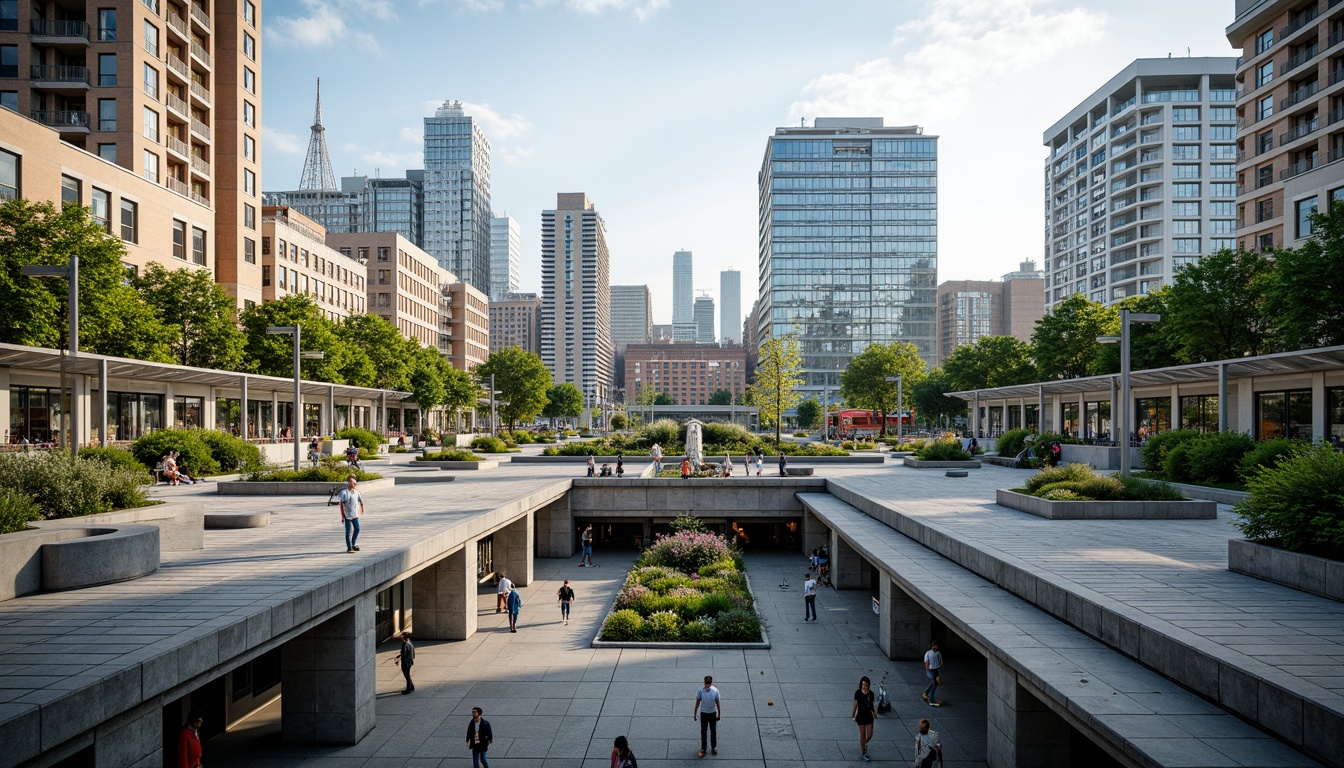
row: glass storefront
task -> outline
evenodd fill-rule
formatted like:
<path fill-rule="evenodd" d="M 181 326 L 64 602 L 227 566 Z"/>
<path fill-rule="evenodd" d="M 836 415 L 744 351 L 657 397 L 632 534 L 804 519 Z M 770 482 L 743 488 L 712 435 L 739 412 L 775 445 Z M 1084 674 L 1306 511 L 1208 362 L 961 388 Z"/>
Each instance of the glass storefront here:
<path fill-rule="evenodd" d="M 1080 424 L 1079 405 L 1078 401 L 1066 401 L 1061 403 L 1061 409 L 1060 434 L 1070 437 L 1079 437 Z"/>
<path fill-rule="evenodd" d="M 174 400 L 174 429 L 198 429 L 204 427 L 204 401 L 203 397 L 177 396 Z"/>
<path fill-rule="evenodd" d="M 1180 401 L 1180 429 L 1195 429 L 1202 433 L 1218 431 L 1219 426 L 1218 421 L 1219 404 L 1217 395 L 1197 395 L 1193 396 L 1181 396 Z"/>
<path fill-rule="evenodd" d="M 1141 398 L 1136 401 L 1136 437 L 1141 442 L 1151 435 L 1171 429 L 1171 397 L 1159 397 L 1157 398 Z"/>
<path fill-rule="evenodd" d="M 1312 399 L 1310 390 L 1295 390 L 1295 391 L 1261 392 L 1256 394 L 1256 440 L 1266 440 L 1284 437 L 1308 440 L 1312 440 Z"/>
<path fill-rule="evenodd" d="M 1338 449 L 1344 449 L 1344 388 L 1333 388 L 1327 391 L 1327 430 L 1328 440 Z"/>
<path fill-rule="evenodd" d="M 1085 431 L 1084 439 L 1088 441 L 1109 441 L 1111 437 L 1111 404 L 1110 400 L 1086 402 L 1083 423 Z"/>
<path fill-rule="evenodd" d="M 116 392 L 108 392 L 108 415 L 109 437 L 110 441 L 132 441 L 163 427 L 164 395 Z"/>
<path fill-rule="evenodd" d="M 56 388 L 13 386 L 10 390 L 10 421 L 7 438 L 9 444 L 40 443 L 55 442 L 59 436 L 62 408 L 62 389 Z"/>

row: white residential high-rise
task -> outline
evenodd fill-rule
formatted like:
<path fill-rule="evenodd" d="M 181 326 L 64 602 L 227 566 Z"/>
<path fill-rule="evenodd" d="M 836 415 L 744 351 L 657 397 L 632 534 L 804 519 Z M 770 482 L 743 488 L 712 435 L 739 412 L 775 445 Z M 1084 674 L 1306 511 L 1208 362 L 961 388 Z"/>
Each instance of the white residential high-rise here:
<path fill-rule="evenodd" d="M 720 338 L 723 343 L 741 344 L 742 313 L 741 308 L 741 273 L 737 269 L 721 271 L 719 296 L 720 310 Z"/>
<path fill-rule="evenodd" d="M 482 292 L 491 291 L 490 147 L 479 126 L 472 117 L 465 115 L 461 102 L 445 102 L 432 117 L 424 117 L 424 249 L 439 261 L 440 265 Z"/>
<path fill-rule="evenodd" d="M 707 295 L 694 298 L 693 310 L 694 326 L 696 330 L 696 336 L 694 340 L 700 343 L 716 343 L 715 324 L 714 299 Z"/>
<path fill-rule="evenodd" d="M 554 383 L 572 383 L 586 394 L 600 398 L 612 396 L 614 384 L 610 305 L 609 254 L 605 237 L 605 224 L 585 193 L 559 193 L 555 210 L 542 211 L 542 281 L 541 357 L 552 373 Z"/>
<path fill-rule="evenodd" d="M 1140 59 L 1133 62 L 1044 133 L 1043 142 L 1050 151 L 1045 167 L 1045 303 L 1047 310 L 1075 293 L 1108 305 L 1170 284 L 1177 269 L 1221 248 L 1235 248 L 1237 181 L 1236 59 L 1231 57 Z"/>
<path fill-rule="evenodd" d="M 491 218 L 491 286 L 490 293 L 492 302 L 502 300 L 505 295 L 518 292 L 520 284 L 521 261 L 520 230 L 517 220 L 506 214 Z"/>
<path fill-rule="evenodd" d="M 698 337 L 698 331 L 693 314 L 694 291 L 693 284 L 693 256 L 691 251 L 675 251 L 673 258 L 673 305 L 672 320 L 674 339 L 692 341 Z"/>
<path fill-rule="evenodd" d="M 616 354 L 620 355 L 629 344 L 647 344 L 651 342 L 653 329 L 651 299 L 651 294 L 647 285 L 612 285 L 611 290 L 611 337 Z"/>

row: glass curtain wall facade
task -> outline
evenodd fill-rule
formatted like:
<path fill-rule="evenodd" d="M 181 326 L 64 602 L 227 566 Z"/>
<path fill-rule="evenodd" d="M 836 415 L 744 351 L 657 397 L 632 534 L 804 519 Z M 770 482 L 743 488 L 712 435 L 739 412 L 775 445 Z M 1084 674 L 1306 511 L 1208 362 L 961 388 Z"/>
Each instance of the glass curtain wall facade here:
<path fill-rule="evenodd" d="M 461 280 L 488 295 L 491 290 L 491 256 L 490 147 L 480 128 L 470 116 L 465 115 L 461 102 L 444 103 L 433 117 L 424 118 L 424 250 L 436 258 L 442 267 L 452 272 Z"/>
<path fill-rule="evenodd" d="M 797 332 L 803 357 L 804 390 L 815 392 L 839 386 L 839 374 L 853 357 L 873 343 L 913 342 L 928 365 L 934 365 L 936 330 L 937 246 L 937 137 L 923 136 L 920 127 L 884 128 L 881 118 L 818 120 L 813 128 L 779 128 L 769 140 L 760 175 L 759 336 L 763 340 Z"/>

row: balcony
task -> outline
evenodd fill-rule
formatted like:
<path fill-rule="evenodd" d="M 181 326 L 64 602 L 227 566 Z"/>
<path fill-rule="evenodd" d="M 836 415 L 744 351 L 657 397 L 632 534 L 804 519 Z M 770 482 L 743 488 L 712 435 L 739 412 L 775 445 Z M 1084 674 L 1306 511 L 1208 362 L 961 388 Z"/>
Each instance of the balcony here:
<path fill-rule="evenodd" d="M 1327 48 L 1332 48 L 1344 41 L 1344 26 L 1339 27 L 1341 28 L 1335 30 L 1329 37 L 1327 41 Z"/>
<path fill-rule="evenodd" d="M 83 66 L 37 65 L 30 65 L 30 83 L 32 87 L 50 90 L 87 90 L 90 86 L 88 68 Z"/>
<path fill-rule="evenodd" d="M 211 107 L 211 96 L 210 91 L 197 81 L 193 80 L 190 84 L 189 88 L 191 96 L 201 103 L 201 105 L 207 108 Z"/>
<path fill-rule="evenodd" d="M 166 149 L 179 157 L 182 161 L 187 162 L 191 158 L 189 146 L 186 142 L 170 134 L 165 136 L 165 145 Z"/>
<path fill-rule="evenodd" d="M 168 13 L 165 17 L 167 27 L 183 41 L 189 43 L 191 39 L 188 27 L 188 22 L 182 17 L 174 13 Z"/>
<path fill-rule="evenodd" d="M 164 102 L 168 109 L 183 121 L 189 121 L 191 118 L 191 113 L 189 107 L 185 101 L 170 91 L 165 92 L 165 98 Z"/>
<path fill-rule="evenodd" d="M 81 20 L 63 20 L 36 18 L 30 20 L 31 41 L 35 43 L 56 44 L 85 44 L 89 43 L 90 27 L 86 22 Z"/>
<path fill-rule="evenodd" d="M 1340 145 L 1332 148 L 1328 153 L 1326 163 L 1332 163 L 1344 158 L 1344 145 Z"/>
<path fill-rule="evenodd" d="M 210 207 L 210 200 L 203 194 L 195 189 L 190 192 L 190 198 L 194 201 L 203 206 Z"/>
<path fill-rule="evenodd" d="M 193 41 L 190 45 L 190 55 L 207 68 L 211 68 L 211 56 L 200 44 Z"/>
<path fill-rule="evenodd" d="M 198 156 L 191 157 L 191 171 L 207 179 L 211 177 L 211 163 Z"/>
<path fill-rule="evenodd" d="M 1319 128 L 1319 120 L 1314 119 L 1302 123 L 1280 136 L 1280 146 L 1284 145 L 1310 134 Z"/>
<path fill-rule="evenodd" d="M 190 6 L 190 13 L 191 21 L 199 25 L 206 33 L 210 33 L 210 20 L 209 15 L 198 5 L 193 2 Z"/>
<path fill-rule="evenodd" d="M 185 82 L 190 82 L 190 72 L 188 67 L 184 61 L 170 53 L 165 56 L 165 61 L 168 71 L 178 77 Z"/>
<path fill-rule="evenodd" d="M 1331 125 L 1344 120 L 1344 106 L 1340 106 L 1331 111 L 1327 117 L 1327 125 Z"/>
<path fill-rule="evenodd" d="M 90 117 L 88 112 L 83 111 L 61 110 L 54 111 L 42 110 L 33 110 L 30 117 L 35 121 L 63 132 L 75 132 L 86 133 L 90 132 Z"/>
<path fill-rule="evenodd" d="M 190 119 L 190 127 L 191 133 L 201 138 L 206 141 L 211 141 L 212 136 L 210 127 L 201 121 L 194 118 Z"/>
<path fill-rule="evenodd" d="M 173 177 L 170 176 L 165 179 L 165 186 L 170 190 L 186 197 L 192 197 L 191 191 L 187 184 Z"/>
<path fill-rule="evenodd" d="M 1294 33 L 1305 27 L 1316 19 L 1319 14 L 1319 7 L 1316 5 L 1312 5 L 1303 12 L 1292 19 L 1280 32 L 1280 42 Z"/>
<path fill-rule="evenodd" d="M 1330 86 L 1335 85 L 1344 80 L 1344 67 L 1339 67 L 1332 71 L 1328 81 Z"/>
<path fill-rule="evenodd" d="M 1315 169 L 1320 166 L 1319 160 L 1315 155 L 1310 158 L 1297 162 L 1280 172 L 1280 180 L 1286 180 Z"/>
<path fill-rule="evenodd" d="M 1309 84 L 1298 89 L 1280 102 L 1280 110 L 1286 110 L 1310 98 L 1319 92 L 1319 81 L 1314 81 Z"/>
<path fill-rule="evenodd" d="M 1285 74 L 1304 64 L 1318 55 L 1319 51 L 1319 47 L 1316 43 L 1308 48 L 1304 49 L 1288 59 L 1285 64 L 1280 74 Z"/>

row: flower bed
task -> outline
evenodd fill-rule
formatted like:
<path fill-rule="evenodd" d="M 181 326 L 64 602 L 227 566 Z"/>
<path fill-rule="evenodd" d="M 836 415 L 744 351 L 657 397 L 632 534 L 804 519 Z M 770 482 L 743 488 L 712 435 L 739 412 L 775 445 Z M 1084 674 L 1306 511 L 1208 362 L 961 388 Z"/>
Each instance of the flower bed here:
<path fill-rule="evenodd" d="M 741 556 L 731 544 L 715 534 L 702 530 L 682 529 L 670 535 L 658 537 L 633 566 L 599 635 L 601 641 L 684 643 L 762 643 L 762 630 L 742 566 Z"/>
<path fill-rule="evenodd" d="M 1084 464 L 1070 464 L 1062 466 L 1044 469 L 1029 478 L 1022 489 L 1016 489 L 1017 493 L 1053 501 L 1178 501 L 1184 500 L 1184 496 L 1164 483 L 1154 483 L 1135 478 L 1099 475 L 1089 466 Z"/>

